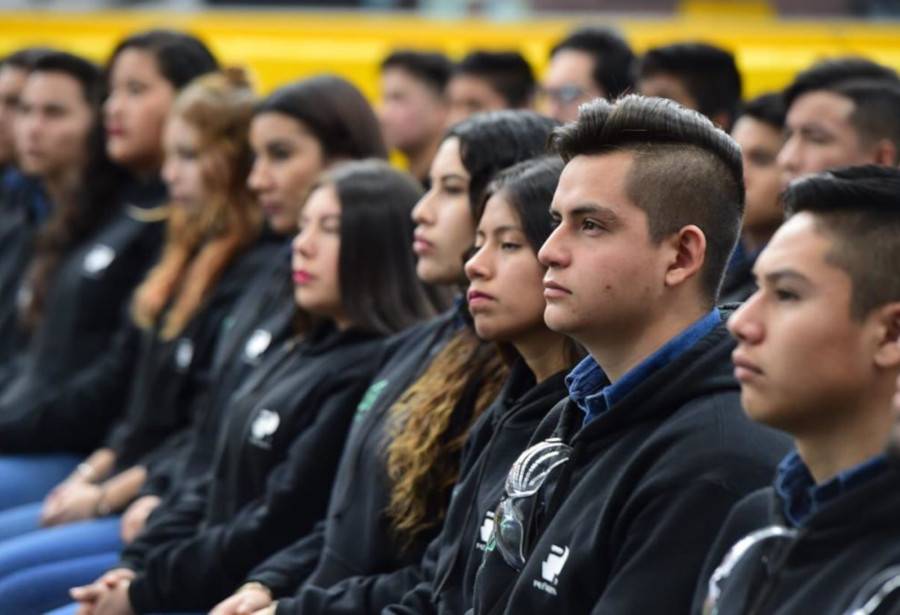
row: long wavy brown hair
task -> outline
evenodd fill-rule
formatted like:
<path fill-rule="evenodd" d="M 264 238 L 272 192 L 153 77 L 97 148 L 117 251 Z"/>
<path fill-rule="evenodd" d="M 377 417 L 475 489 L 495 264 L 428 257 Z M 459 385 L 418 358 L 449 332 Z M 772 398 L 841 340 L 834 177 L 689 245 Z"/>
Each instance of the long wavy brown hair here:
<path fill-rule="evenodd" d="M 439 525 L 443 520 L 450 493 L 458 478 L 461 452 L 472 424 L 496 397 L 508 373 L 507 367 L 495 345 L 479 340 L 470 327 L 464 327 L 447 344 L 413 385 L 395 402 L 390 411 L 391 421 L 394 427 L 387 454 L 387 473 L 393 484 L 387 513 L 401 548 L 408 549 L 422 532 Z"/>
<path fill-rule="evenodd" d="M 238 69 L 227 69 L 198 78 L 184 89 L 174 102 L 171 117 L 178 117 L 196 129 L 200 136 L 199 148 L 206 195 L 202 208 L 194 212 L 174 207 L 167 224 L 167 235 L 161 258 L 136 291 L 132 305 L 132 316 L 137 325 L 146 329 L 159 326 L 161 338 L 169 340 L 179 335 L 201 306 L 228 265 L 238 253 L 257 238 L 262 225 L 262 215 L 246 183 L 252 160 L 248 136 L 255 100 L 244 71 Z"/>

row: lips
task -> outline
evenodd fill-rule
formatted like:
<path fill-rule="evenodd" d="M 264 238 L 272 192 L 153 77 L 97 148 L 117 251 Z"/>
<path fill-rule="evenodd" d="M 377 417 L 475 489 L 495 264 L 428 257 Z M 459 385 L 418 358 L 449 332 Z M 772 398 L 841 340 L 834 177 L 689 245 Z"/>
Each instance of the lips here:
<path fill-rule="evenodd" d="M 764 375 L 763 370 L 736 350 L 732 355 L 732 359 L 734 366 L 734 372 L 736 379 L 742 382 L 746 382 L 760 376 Z"/>
<path fill-rule="evenodd" d="M 294 283 L 297 285 L 303 285 L 307 284 L 313 280 L 314 276 L 308 272 L 304 270 L 295 270 L 292 275 Z"/>
<path fill-rule="evenodd" d="M 470 289 L 467 294 L 467 302 L 470 310 L 477 310 L 489 303 L 494 302 L 496 299 L 492 296 L 486 293 L 474 289 Z"/>
<path fill-rule="evenodd" d="M 420 234 L 415 233 L 412 248 L 413 246 L 413 250 L 418 256 L 424 254 L 433 250 L 434 244 L 426 239 Z"/>
<path fill-rule="evenodd" d="M 554 281 L 545 279 L 543 283 L 544 289 L 544 297 L 549 300 L 558 299 L 572 294 L 570 290 Z"/>

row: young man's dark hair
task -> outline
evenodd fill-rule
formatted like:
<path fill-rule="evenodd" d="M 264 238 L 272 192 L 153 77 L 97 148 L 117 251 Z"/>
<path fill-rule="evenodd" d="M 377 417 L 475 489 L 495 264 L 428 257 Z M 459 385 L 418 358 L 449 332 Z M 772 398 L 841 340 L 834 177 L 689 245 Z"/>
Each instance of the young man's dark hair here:
<path fill-rule="evenodd" d="M 841 82 L 850 80 L 863 79 L 873 79 L 897 82 L 898 78 L 896 71 L 886 66 L 865 58 L 850 56 L 846 57 L 823 60 L 814 64 L 809 68 L 797 74 L 791 84 L 784 90 L 783 95 L 786 108 L 790 107 L 799 96 L 805 93 L 817 90 L 828 89 Z"/>
<path fill-rule="evenodd" d="M 780 93 L 768 93 L 756 97 L 744 103 L 739 111 L 738 118 L 746 116 L 766 124 L 780 131 L 783 129 L 784 125 L 786 110 L 784 99 Z"/>
<path fill-rule="evenodd" d="M 900 285 L 894 271 L 900 259 L 900 169 L 869 165 L 840 169 L 795 180 L 784 195 L 788 218 L 756 262 L 760 288 L 730 319 L 729 328 L 738 341 L 734 356 L 746 411 L 753 420 L 785 431 L 794 438 L 796 450 L 782 460 L 773 486 L 752 494 L 734 508 L 711 553 L 695 599 L 695 609 L 723 613 L 896 613 L 900 531 L 895 521 L 900 513 L 900 472 L 889 466 L 884 454 L 893 422 L 891 403 L 900 369 Z M 724 561 L 724 550 L 735 545 Z"/>
<path fill-rule="evenodd" d="M 552 47 L 550 54 L 551 59 L 564 50 L 575 50 L 591 55 L 594 61 L 592 76 L 595 83 L 602 89 L 605 98 L 613 100 L 633 89 L 633 65 L 636 57 L 625 39 L 615 31 L 607 28 L 586 27 L 574 31 Z"/>
<path fill-rule="evenodd" d="M 649 50 L 640 60 L 638 72 L 638 88 L 641 94 L 671 98 L 707 116 L 726 130 L 730 130 L 742 97 L 742 79 L 732 53 L 716 46 L 697 42 L 687 42 L 658 47 Z M 662 79 L 672 80 L 663 83 Z"/>
<path fill-rule="evenodd" d="M 707 118 L 668 100 L 629 95 L 612 103 L 599 99 L 581 106 L 577 120 L 556 130 L 552 142 L 566 163 L 549 209 L 556 225 L 537 255 L 547 269 L 544 277 L 545 321 L 551 330 L 570 336 L 590 353 L 565 378 L 569 395 L 549 413 L 509 471 L 474 590 L 475 613 L 687 613 L 696 579 L 718 527 L 736 501 L 765 484 L 788 445 L 778 434 L 750 422 L 741 408 L 730 356 L 733 347 L 720 310 L 712 306 L 728 254 L 737 237 L 744 195 L 739 147 Z"/>
<path fill-rule="evenodd" d="M 633 67 L 635 56 L 628 44 L 619 34 L 609 28 L 587 27 L 572 32 L 551 49 L 549 65 L 542 81 L 541 90 L 546 113 L 558 121 L 564 122 L 576 119 L 578 106 L 595 98 L 604 98 L 612 100 L 633 89 Z"/>
<path fill-rule="evenodd" d="M 484 80 L 506 101 L 506 108 L 514 109 L 530 107 L 535 91 L 535 78 L 531 67 L 520 53 L 513 51 L 492 52 L 488 51 L 473 51 L 467 55 L 456 65 L 452 78 L 462 75 L 472 76 Z"/>
<path fill-rule="evenodd" d="M 444 54 L 434 52 L 407 50 L 398 50 L 389 54 L 380 64 L 380 73 L 392 68 L 400 68 L 430 86 L 436 93 L 442 96 L 453 71 L 453 64 Z"/>
<path fill-rule="evenodd" d="M 30 47 L 15 51 L 0 59 L 0 67 L 13 67 L 28 71 L 30 71 L 36 61 L 49 54 L 55 51 L 51 48 L 43 47 Z"/>
<path fill-rule="evenodd" d="M 578 122 L 559 128 L 550 141 L 566 162 L 579 155 L 601 154 L 619 150 L 635 152 L 635 163 L 627 180 L 626 189 L 634 203 L 647 214 L 651 240 L 658 242 L 687 224 L 697 224 L 705 234 L 707 243 L 702 288 L 710 305 L 715 302 L 724 270 L 739 233 L 744 203 L 744 189 L 740 148 L 727 134 L 717 129 L 704 117 L 665 99 L 652 99 L 631 95 L 614 105 L 600 99 L 582 107 Z"/>

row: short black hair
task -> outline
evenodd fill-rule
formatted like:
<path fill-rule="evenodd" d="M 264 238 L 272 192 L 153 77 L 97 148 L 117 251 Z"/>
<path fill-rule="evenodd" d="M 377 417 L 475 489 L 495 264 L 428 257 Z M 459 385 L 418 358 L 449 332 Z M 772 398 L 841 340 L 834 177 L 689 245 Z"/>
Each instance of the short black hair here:
<path fill-rule="evenodd" d="M 780 92 L 771 92 L 756 97 L 744 103 L 737 117 L 746 116 L 758 121 L 766 124 L 779 131 L 783 130 L 785 123 L 786 109 L 784 104 L 784 100 Z"/>
<path fill-rule="evenodd" d="M 888 303 L 900 301 L 900 278 L 895 269 L 900 260 L 900 169 L 876 165 L 865 165 L 838 169 L 797 179 L 789 185 L 782 197 L 788 218 L 804 211 L 815 215 L 819 227 L 835 241 L 827 257 L 828 262 L 844 270 L 852 281 L 851 316 L 857 320 L 863 320 L 872 310 Z"/>
<path fill-rule="evenodd" d="M 48 47 L 28 47 L 30 48 L 19 49 L 0 59 L 0 68 L 5 67 L 10 67 L 25 71 L 30 71 L 36 62 L 46 55 L 57 51 Z"/>
<path fill-rule="evenodd" d="M 471 211 L 474 219 L 482 199 L 484 190 L 497 172 L 516 163 L 546 153 L 548 139 L 557 122 L 532 111 L 516 110 L 506 110 L 476 114 L 448 129 L 444 140 L 455 137 L 459 139 L 461 160 L 470 177 L 469 186 L 469 198 Z"/>
<path fill-rule="evenodd" d="M 530 65 L 520 53 L 515 51 L 504 51 L 496 52 L 477 50 L 466 55 L 456 66 L 453 75 L 470 75 L 484 80 L 506 101 L 508 108 L 521 108 L 529 105 L 535 93 L 536 85 L 534 74 Z"/>
<path fill-rule="evenodd" d="M 855 104 L 849 119 L 861 141 L 867 145 L 872 145 L 885 138 L 890 140 L 899 154 L 900 152 L 900 82 L 874 79 L 857 79 L 839 82 L 826 90 L 850 100 Z M 896 157 L 893 164 L 900 162 Z"/>
<path fill-rule="evenodd" d="M 408 174 L 394 169 L 385 161 L 377 159 L 345 162 L 326 173 L 320 185 L 333 185 L 341 206 L 339 275 L 342 303 L 349 319 L 360 329 L 382 334 L 396 333 L 435 313 L 424 286 L 416 274 L 416 259 L 410 247 L 413 237 L 412 209 L 422 195 L 421 186 Z"/>
<path fill-rule="evenodd" d="M 898 76 L 895 70 L 863 57 L 848 56 L 823 60 L 814 64 L 809 68 L 797 74 L 792 83 L 787 86 L 783 93 L 785 107 L 789 109 L 795 100 L 801 95 L 818 90 L 829 89 L 844 81 L 862 79 L 873 79 L 897 82 Z"/>
<path fill-rule="evenodd" d="M 319 75 L 288 84 L 277 89 L 257 105 L 255 115 L 271 112 L 284 114 L 297 120 L 317 138 L 327 161 L 341 158 L 360 159 L 374 157 L 387 159 L 387 151 L 376 116 L 365 96 L 349 81 L 335 75 Z"/>
<path fill-rule="evenodd" d="M 380 71 L 383 72 L 389 69 L 401 69 L 408 73 L 431 88 L 437 96 L 443 96 L 445 89 L 453 70 L 453 64 L 444 54 L 436 52 L 409 50 L 398 50 L 391 53 L 381 62 Z"/>
<path fill-rule="evenodd" d="M 606 154 L 621 150 L 633 152 L 635 157 L 626 182 L 626 190 L 630 199 L 647 214 L 650 238 L 656 242 L 690 224 L 698 226 L 707 238 L 706 260 L 702 274 L 702 287 L 711 305 L 715 303 L 727 263 L 738 238 L 744 206 L 743 168 L 740 148 L 733 139 L 704 116 L 667 99 L 630 95 L 612 103 L 597 99 L 581 106 L 577 120 L 555 130 L 550 142 L 566 163 L 576 156 Z"/>
<path fill-rule="evenodd" d="M 742 81 L 733 53 L 716 46 L 699 42 L 684 42 L 654 48 L 647 51 L 641 60 L 639 68 L 639 78 L 643 79 L 658 74 L 669 74 L 679 79 L 697 103 L 699 112 L 711 118 L 725 112 L 733 123 L 742 95 Z"/>
<path fill-rule="evenodd" d="M 633 67 L 636 59 L 634 53 L 624 38 L 613 29 L 596 27 L 586 27 L 575 30 L 552 47 L 550 54 L 551 59 L 559 52 L 565 50 L 581 51 L 593 57 L 594 63 L 592 78 L 596 85 L 602 89 L 607 99 L 614 99 L 632 90 L 634 85 Z"/>
<path fill-rule="evenodd" d="M 97 109 L 102 103 L 106 95 L 107 90 L 103 72 L 99 66 L 84 58 L 64 51 L 49 51 L 42 53 L 31 63 L 30 72 L 56 72 L 63 73 L 77 80 L 81 86 L 84 99 L 92 108 Z"/>
<path fill-rule="evenodd" d="M 196 36 L 183 32 L 164 29 L 155 29 L 132 34 L 119 42 L 107 63 L 108 70 L 110 70 L 121 53 L 129 49 L 137 49 L 147 52 L 155 58 L 160 74 L 178 91 L 196 77 L 217 70 L 219 66 L 218 61 L 206 45 Z"/>

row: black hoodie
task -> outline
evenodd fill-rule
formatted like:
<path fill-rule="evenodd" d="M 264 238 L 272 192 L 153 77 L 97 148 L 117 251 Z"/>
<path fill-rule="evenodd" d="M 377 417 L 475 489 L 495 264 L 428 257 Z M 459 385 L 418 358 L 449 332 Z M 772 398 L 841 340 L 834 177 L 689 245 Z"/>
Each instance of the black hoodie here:
<path fill-rule="evenodd" d="M 150 184 L 130 186 L 124 193 L 122 206 L 92 237 L 75 248 L 62 262 L 48 293 L 44 315 L 15 378 L 6 384 L 0 396 L 0 450 L 4 453 L 25 453 L 65 451 L 88 452 L 95 448 L 118 408 L 111 409 L 103 404 L 78 404 L 85 412 L 69 412 L 73 399 L 91 395 L 83 383 L 96 380 L 96 373 L 108 374 L 99 389 L 112 391 L 123 398 L 128 385 L 127 375 L 133 365 L 135 351 L 134 336 L 116 337 L 128 320 L 127 304 L 134 289 L 158 257 L 164 231 L 165 209 L 157 206 L 165 199 L 165 187 L 158 181 Z"/>
<path fill-rule="evenodd" d="M 900 571 L 900 472 L 890 469 L 838 496 L 809 517 L 793 537 L 775 537 L 756 543 L 745 551 L 727 576 L 719 584 L 722 592 L 717 603 L 719 615 L 841 615 L 854 613 L 890 581 L 897 582 Z M 745 534 L 771 526 L 793 529 L 785 520 L 782 500 L 774 488 L 765 488 L 746 498 L 734 508 L 720 535 L 699 586 L 694 612 L 699 613 L 708 588 L 710 573 L 721 562 L 724 551 Z M 862 612 L 884 615 L 900 613 L 900 591 L 895 589 L 887 594 L 879 610 Z"/>
<path fill-rule="evenodd" d="M 503 492 L 504 482 L 510 467 L 528 443 L 537 427 L 555 404 L 567 394 L 564 382 L 565 373 L 561 372 L 536 385 L 530 371 L 522 363 L 514 367 L 504 392 L 486 412 L 472 433 L 467 445 L 465 470 L 454 492 L 442 531 L 429 547 L 422 564 L 424 580 L 403 598 L 402 603 L 390 607 L 384 612 L 392 615 L 438 613 L 449 615 L 465 613 L 472 606 L 472 591 L 476 574 L 493 529 L 494 509 Z"/>
<path fill-rule="evenodd" d="M 584 413 L 569 399 L 560 403 L 536 432 L 533 444 L 555 435 L 572 448 L 569 461 L 555 468 L 533 500 L 537 502 L 525 523 L 525 567 L 518 573 L 505 562 L 492 537 L 475 583 L 475 613 L 588 613 L 618 615 L 629 613 L 687 613 L 703 561 L 727 512 L 739 499 L 770 481 L 776 464 L 788 448 L 788 439 L 750 421 L 743 412 L 730 358 L 734 344 L 722 322 L 688 350 L 646 378 L 605 412 L 583 427 Z"/>
<path fill-rule="evenodd" d="M 132 606 L 138 613 L 209 608 L 238 588 L 251 567 L 285 545 L 308 533 L 323 516 L 348 427 L 358 402 L 382 357 L 382 344 L 370 334 L 337 331 L 325 326 L 297 345 L 292 340 L 268 356 L 235 393 L 220 435 L 212 476 L 159 515 L 153 515 L 144 532 L 122 553 L 123 564 L 139 572 L 128 590 Z"/>
<path fill-rule="evenodd" d="M 247 578 L 264 583 L 278 597 L 294 594 L 300 588 L 299 602 L 289 598 L 279 603 L 279 613 L 293 613 L 302 605 L 304 612 L 316 612 L 327 605 L 329 609 L 347 609 L 351 612 L 370 612 L 390 603 L 392 597 L 406 590 L 365 583 L 352 586 L 336 601 L 324 590 L 347 578 L 394 573 L 404 589 L 418 582 L 417 567 L 426 546 L 440 528 L 423 532 L 410 547 L 404 550 L 398 544 L 385 511 L 388 505 L 391 483 L 386 471 L 385 454 L 395 420 L 390 411 L 393 404 L 427 367 L 432 359 L 464 324 L 461 311 L 467 308 L 461 304 L 437 318 L 391 340 L 392 358 L 379 370 L 359 407 L 339 469 L 325 521 L 310 534 L 256 567 Z"/>

